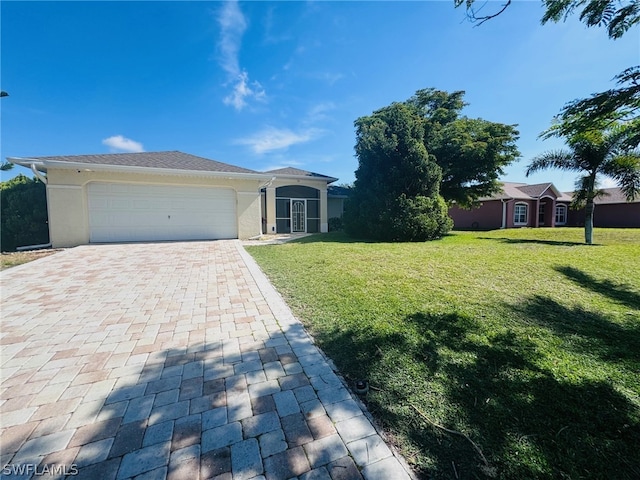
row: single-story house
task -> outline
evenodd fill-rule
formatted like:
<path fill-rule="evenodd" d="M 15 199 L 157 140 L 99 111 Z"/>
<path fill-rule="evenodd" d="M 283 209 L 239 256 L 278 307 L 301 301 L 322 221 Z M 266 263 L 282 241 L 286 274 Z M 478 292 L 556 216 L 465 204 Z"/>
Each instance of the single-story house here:
<path fill-rule="evenodd" d="M 251 238 L 265 233 L 302 232 L 328 232 L 328 187 L 336 178 L 296 169 L 282 169 L 269 172 L 260 172 L 176 151 L 39 157 L 35 158 L 7 158 L 10 162 L 30 168 L 46 184 L 50 239 L 53 247 L 70 247 L 83 244 L 109 242 Z"/>
<path fill-rule="evenodd" d="M 474 229 L 487 230 L 505 228 L 532 227 L 539 227 L 543 226 L 552 227 L 566 225 L 571 197 L 561 192 L 551 183 L 531 185 L 522 183 L 504 182 L 501 192 L 491 197 L 480 198 L 480 206 L 469 210 L 460 208 L 455 205 L 450 207 L 449 214 L 454 222 L 454 229 Z"/>
<path fill-rule="evenodd" d="M 570 208 L 573 192 L 561 192 L 551 183 L 531 185 L 504 181 L 501 192 L 491 197 L 481 198 L 479 206 L 469 210 L 460 208 L 454 205 L 450 207 L 449 214 L 454 221 L 454 228 L 465 230 L 487 230 L 505 228 L 573 226 L 584 226 L 585 210 L 574 210 Z M 619 188 L 604 189 L 604 196 L 595 199 L 594 226 L 599 227 L 631 227 L 640 228 L 640 197 L 629 203 Z"/>

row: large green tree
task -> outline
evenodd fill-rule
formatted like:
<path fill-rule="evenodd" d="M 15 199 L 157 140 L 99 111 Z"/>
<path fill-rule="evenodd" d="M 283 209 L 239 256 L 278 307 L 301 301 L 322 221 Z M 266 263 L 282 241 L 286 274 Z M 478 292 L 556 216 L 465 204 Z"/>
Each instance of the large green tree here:
<path fill-rule="evenodd" d="M 14 178 L 0 184 L 0 246 L 3 251 L 14 251 L 18 246 L 44 244 L 49 242 L 49 236 L 47 219 L 46 188 L 44 184 L 38 180 L 29 178 L 23 175 L 19 175 Z"/>
<path fill-rule="evenodd" d="M 461 111 L 467 104 L 463 101 L 464 91 L 458 91 L 451 93 L 434 89 L 422 89 L 406 102 L 416 108 L 425 121 L 425 144 L 427 151 L 435 156 L 435 160 L 443 172 L 440 192 L 447 202 L 455 202 L 462 207 L 472 207 L 479 198 L 492 195 L 501 189 L 499 178 L 504 172 L 503 168 L 510 164 L 520 156 L 516 143 L 519 134 L 514 125 L 507 125 L 478 118 L 474 119 L 461 115 Z"/>
<path fill-rule="evenodd" d="M 586 131 L 568 131 L 563 129 L 566 125 L 558 124 L 547 131 L 546 136 L 556 135 L 564 136 L 569 149 L 547 152 L 535 157 L 529 165 L 526 172 L 527 176 L 541 170 L 553 168 L 580 173 L 574 194 L 573 208 L 585 207 L 585 243 L 593 244 L 593 221 L 595 206 L 594 199 L 605 194 L 598 187 L 598 176 L 607 175 L 616 181 L 629 201 L 640 195 L 640 152 L 630 149 L 625 140 L 629 126 L 624 124 L 606 125 Z"/>
<path fill-rule="evenodd" d="M 585 99 L 575 100 L 566 104 L 559 115 L 559 131 L 564 135 L 569 135 L 575 131 L 586 131 L 596 128 L 603 123 L 612 124 L 623 121 L 627 126 L 623 140 L 626 146 L 633 147 L 640 145 L 640 65 L 627 69 L 615 77 L 617 87 L 604 92 L 596 93 Z"/>
<path fill-rule="evenodd" d="M 574 13 L 579 13 L 579 19 L 589 27 L 598 26 L 605 27 L 610 38 L 616 39 L 621 37 L 632 27 L 640 22 L 640 0 L 541 0 L 545 11 L 540 22 L 544 24 L 550 21 L 557 22 L 562 21 Z M 512 4 L 512 0 L 508 0 L 501 4 L 497 3 L 487 8 L 487 3 L 474 0 L 453 0 L 456 7 L 465 6 L 469 20 L 481 24 L 501 14 Z M 479 3 L 480 7 L 476 8 Z"/>
<path fill-rule="evenodd" d="M 387 241 L 422 241 L 440 238 L 452 228 L 452 222 L 447 213 L 447 206 L 439 192 L 442 172 L 432 156 L 428 154 L 424 144 L 425 122 L 414 107 L 405 103 L 395 103 L 356 120 L 356 153 L 359 164 L 352 194 L 343 218 L 346 230 L 350 235 Z"/>
<path fill-rule="evenodd" d="M 559 118 L 564 126 L 563 135 L 570 136 L 572 132 L 579 130 L 584 131 L 596 128 L 603 123 L 628 122 L 632 128 L 627 129 L 623 141 L 628 146 L 637 147 L 640 143 L 640 66 L 634 65 L 615 76 L 616 86 L 603 92 L 594 93 L 588 98 L 570 101 L 562 108 Z M 640 0 L 542 0 L 544 11 L 540 23 L 565 21 L 572 14 L 578 14 L 580 20 L 589 27 L 605 27 L 610 39 L 619 39 L 633 27 L 640 24 Z M 494 4 L 493 10 L 484 2 L 479 3 L 475 0 L 453 0 L 456 7 L 464 6 L 471 21 L 481 24 L 503 13 L 511 4 L 513 0 L 508 0 L 502 4 Z"/>

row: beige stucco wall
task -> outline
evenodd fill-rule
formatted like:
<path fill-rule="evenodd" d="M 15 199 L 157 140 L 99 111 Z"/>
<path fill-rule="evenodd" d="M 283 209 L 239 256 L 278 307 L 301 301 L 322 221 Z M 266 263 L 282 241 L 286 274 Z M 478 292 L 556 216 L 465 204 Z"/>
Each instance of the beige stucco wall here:
<path fill-rule="evenodd" d="M 71 247 L 89 243 L 89 228 L 86 195 L 86 188 L 82 186 L 64 185 L 53 184 L 49 181 L 47 185 L 47 205 L 50 240 L 54 248 Z"/>
<path fill-rule="evenodd" d="M 259 189 L 264 180 L 209 176 L 205 174 L 199 176 L 193 175 L 167 175 L 136 173 L 125 173 L 90 171 L 82 171 L 66 169 L 50 169 L 47 173 L 48 182 L 47 187 L 50 238 L 54 248 L 75 246 L 89 243 L 89 226 L 87 185 L 91 182 L 112 182 L 146 184 L 162 184 L 176 186 L 201 186 L 231 188 L 236 191 L 238 226 L 238 238 L 244 239 L 259 235 L 261 223 L 260 200 Z"/>

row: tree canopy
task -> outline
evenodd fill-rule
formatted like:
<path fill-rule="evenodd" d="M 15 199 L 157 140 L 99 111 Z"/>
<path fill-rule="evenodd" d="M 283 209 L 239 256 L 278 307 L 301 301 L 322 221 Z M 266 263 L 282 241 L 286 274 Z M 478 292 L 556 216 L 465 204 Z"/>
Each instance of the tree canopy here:
<path fill-rule="evenodd" d="M 431 88 L 419 90 L 406 102 L 397 102 L 356 120 L 356 153 L 359 163 L 351 199 L 345 215 L 345 229 L 351 234 L 387 240 L 422 240 L 438 238 L 451 228 L 451 221 L 447 215 L 446 202 L 455 202 L 462 207 L 472 207 L 482 196 L 490 196 L 500 190 L 499 176 L 503 174 L 503 168 L 519 157 L 517 146 L 518 132 L 514 126 L 465 117 L 460 113 L 467 104 L 463 101 L 464 91 L 448 92 Z"/>
<path fill-rule="evenodd" d="M 540 23 L 565 21 L 568 16 L 578 12 L 580 20 L 590 27 L 597 26 L 606 27 L 609 38 L 616 39 L 622 37 L 629 29 L 640 22 L 640 0 L 541 0 L 545 10 Z M 508 0 L 501 5 L 494 7 L 494 11 L 484 14 L 480 14 L 480 10 L 487 6 L 485 1 L 480 8 L 476 8 L 477 0 L 453 0 L 456 7 L 465 6 L 469 19 L 481 24 L 503 13 L 511 4 L 513 0 Z"/>
<path fill-rule="evenodd" d="M 510 164 L 520 156 L 516 143 L 519 133 L 514 125 L 508 125 L 481 119 L 472 119 L 461 115 L 461 111 L 468 104 L 463 101 L 465 91 L 448 92 L 432 89 L 422 89 L 406 102 L 415 107 L 425 122 L 425 145 L 443 171 L 440 193 L 449 202 L 455 202 L 462 207 L 471 207 L 479 198 L 492 195 L 500 190 L 501 186 L 498 179 L 504 173 L 503 168 Z"/>
<path fill-rule="evenodd" d="M 575 100 L 566 104 L 558 117 L 558 125 L 556 131 L 564 136 L 570 136 L 573 132 L 586 131 L 599 128 L 603 123 L 612 125 L 617 122 L 624 122 L 625 127 L 624 140 L 625 145 L 632 148 L 640 145 L 640 66 L 635 66 L 627 69 L 615 77 L 618 87 L 610 89 L 604 92 L 596 93 L 585 99 Z M 550 133 L 543 133 L 544 138 Z"/>
<path fill-rule="evenodd" d="M 605 91 L 592 94 L 589 98 L 570 101 L 562 109 L 558 117 L 563 129 L 561 134 L 566 137 L 580 131 L 584 132 L 596 128 L 604 122 L 610 125 L 617 122 L 627 122 L 624 143 L 630 147 L 637 147 L 640 143 L 640 66 L 636 65 L 628 68 L 613 78 L 618 86 Z M 541 0 L 544 8 L 541 23 L 565 21 L 571 15 L 578 14 L 581 21 L 589 27 L 605 27 L 610 39 L 619 39 L 633 27 L 640 24 L 640 0 Z M 476 0 L 453 0 L 456 7 L 465 6 L 468 18 L 479 25 L 503 13 L 511 4 L 513 0 L 508 0 L 491 12 L 481 15 L 480 10 L 487 6 L 484 1 L 479 9 Z"/>
<path fill-rule="evenodd" d="M 416 109 L 405 103 L 395 103 L 356 120 L 356 153 L 359 162 L 353 191 L 344 215 L 345 230 L 351 235 L 388 241 L 422 241 L 440 238 L 452 228 L 452 222 L 447 213 L 447 207 L 439 192 L 442 173 L 433 156 L 428 154 L 424 142 L 424 121 L 417 113 Z"/>

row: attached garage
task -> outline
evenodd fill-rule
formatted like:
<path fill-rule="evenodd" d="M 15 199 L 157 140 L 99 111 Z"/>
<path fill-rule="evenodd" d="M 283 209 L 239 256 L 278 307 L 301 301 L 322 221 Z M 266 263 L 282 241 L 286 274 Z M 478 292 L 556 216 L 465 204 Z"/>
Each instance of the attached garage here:
<path fill-rule="evenodd" d="M 87 187 L 90 243 L 141 241 L 228 239 L 238 237 L 235 190 L 222 188 L 114 183 L 92 182 Z"/>
<path fill-rule="evenodd" d="M 14 163 L 28 167 L 47 185 L 47 203 L 50 239 L 53 247 L 70 247 L 91 243 L 235 239 L 246 239 L 261 235 L 261 212 L 260 191 L 274 176 L 177 151 L 113 154 L 102 154 L 10 159 Z"/>

